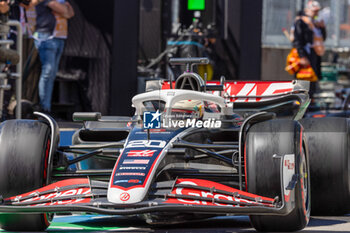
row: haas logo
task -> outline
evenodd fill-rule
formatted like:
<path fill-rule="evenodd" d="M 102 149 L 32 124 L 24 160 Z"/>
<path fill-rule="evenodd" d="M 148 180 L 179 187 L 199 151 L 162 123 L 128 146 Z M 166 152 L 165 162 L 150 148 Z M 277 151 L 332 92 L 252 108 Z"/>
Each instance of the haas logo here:
<path fill-rule="evenodd" d="M 120 196 L 120 200 L 123 201 L 128 201 L 130 198 L 130 194 L 125 192 L 123 193 L 121 193 Z"/>

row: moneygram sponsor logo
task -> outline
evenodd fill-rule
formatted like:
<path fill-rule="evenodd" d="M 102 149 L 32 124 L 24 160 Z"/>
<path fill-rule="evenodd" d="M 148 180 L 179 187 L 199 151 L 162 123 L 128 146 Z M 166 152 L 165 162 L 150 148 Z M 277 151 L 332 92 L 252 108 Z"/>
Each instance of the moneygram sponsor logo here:
<path fill-rule="evenodd" d="M 134 172 L 136 173 L 130 172 L 121 172 L 123 173 L 118 173 L 115 175 L 120 176 L 145 176 L 145 173 L 138 173 Z"/>
<path fill-rule="evenodd" d="M 149 162 L 149 160 L 147 159 L 125 159 L 123 162 L 123 164 L 148 164 Z"/>
<path fill-rule="evenodd" d="M 127 156 L 130 157 L 152 157 L 153 155 L 156 151 L 157 150 L 132 150 L 128 152 L 127 151 Z"/>
<path fill-rule="evenodd" d="M 146 170 L 146 167 L 123 167 L 125 166 L 121 167 L 120 166 L 119 170 Z"/>

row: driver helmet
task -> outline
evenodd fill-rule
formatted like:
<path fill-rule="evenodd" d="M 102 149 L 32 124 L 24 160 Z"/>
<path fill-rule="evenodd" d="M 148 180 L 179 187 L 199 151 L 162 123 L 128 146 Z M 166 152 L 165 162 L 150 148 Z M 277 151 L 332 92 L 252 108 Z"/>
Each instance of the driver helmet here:
<path fill-rule="evenodd" d="M 203 101 L 199 100 L 183 100 L 176 102 L 172 108 L 172 114 L 170 114 L 176 118 L 183 118 L 181 119 L 188 118 L 193 118 L 198 119 L 202 117 L 204 108 L 203 105 Z"/>

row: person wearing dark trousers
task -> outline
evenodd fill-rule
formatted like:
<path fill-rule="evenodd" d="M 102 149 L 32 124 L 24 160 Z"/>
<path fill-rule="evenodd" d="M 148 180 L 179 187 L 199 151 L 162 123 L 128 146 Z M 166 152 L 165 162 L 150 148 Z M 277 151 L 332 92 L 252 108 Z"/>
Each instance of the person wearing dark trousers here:
<path fill-rule="evenodd" d="M 321 56 L 324 51 L 324 47 L 325 46 L 317 44 L 318 42 L 318 38 L 323 41 L 326 39 L 326 31 L 325 26 L 323 21 L 319 22 L 315 20 L 321 7 L 318 1 L 309 1 L 304 11 L 299 14 L 296 19 L 294 26 L 294 36 L 293 45 L 297 50 L 298 54 L 300 58 L 300 65 L 306 67 L 310 64 L 319 80 L 321 77 Z M 311 98 L 316 90 L 317 82 L 311 82 L 310 85 L 310 90 L 309 92 Z M 322 50 L 322 46 L 323 46 L 323 52 Z"/>

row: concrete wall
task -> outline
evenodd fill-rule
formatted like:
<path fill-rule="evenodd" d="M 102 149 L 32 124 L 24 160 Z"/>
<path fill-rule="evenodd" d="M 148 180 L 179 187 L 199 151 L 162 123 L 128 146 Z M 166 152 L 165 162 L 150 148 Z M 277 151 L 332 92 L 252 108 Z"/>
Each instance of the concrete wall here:
<path fill-rule="evenodd" d="M 261 72 L 261 79 L 264 80 L 290 80 L 295 78 L 293 76 L 288 74 L 284 69 L 286 65 L 286 58 L 290 50 L 290 48 L 266 48 L 266 47 L 262 49 Z"/>

